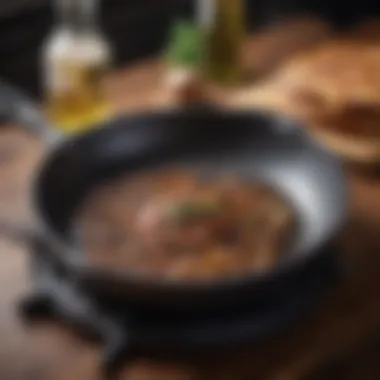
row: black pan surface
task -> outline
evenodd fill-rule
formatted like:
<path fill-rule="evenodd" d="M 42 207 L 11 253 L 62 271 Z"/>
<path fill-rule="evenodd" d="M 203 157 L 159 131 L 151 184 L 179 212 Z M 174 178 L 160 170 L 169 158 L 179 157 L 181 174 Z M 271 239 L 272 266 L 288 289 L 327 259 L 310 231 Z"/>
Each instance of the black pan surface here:
<path fill-rule="evenodd" d="M 254 297 L 279 293 L 289 279 L 297 276 L 317 259 L 324 247 L 338 231 L 344 221 L 346 206 L 346 186 L 340 162 L 313 141 L 310 136 L 292 122 L 272 115 L 255 111 L 240 113 L 194 109 L 188 110 L 123 117 L 90 133 L 70 139 L 54 145 L 43 163 L 35 184 L 35 204 L 44 234 L 63 247 L 60 258 L 70 270 L 80 285 L 98 294 L 121 297 L 132 304 L 175 308 L 188 310 L 200 307 L 215 307 L 247 302 Z M 211 172 L 234 172 L 269 184 L 286 197 L 294 208 L 299 226 L 293 246 L 287 260 L 274 270 L 260 276 L 256 275 L 206 284 L 196 283 L 180 284 L 138 277 L 123 271 L 106 271 L 93 268 L 86 262 L 84 254 L 71 247 L 70 232 L 74 222 L 75 211 L 85 195 L 98 183 L 119 174 L 174 164 Z"/>

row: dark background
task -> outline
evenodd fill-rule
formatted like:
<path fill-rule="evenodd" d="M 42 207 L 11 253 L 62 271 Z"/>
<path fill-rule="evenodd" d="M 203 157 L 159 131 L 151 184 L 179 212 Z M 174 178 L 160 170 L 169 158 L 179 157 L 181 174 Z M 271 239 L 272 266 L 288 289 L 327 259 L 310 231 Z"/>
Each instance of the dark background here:
<path fill-rule="evenodd" d="M 101 19 L 106 34 L 113 45 L 116 55 L 116 65 L 124 64 L 129 61 L 151 55 L 157 52 L 162 48 L 171 20 L 176 17 L 192 15 L 195 1 L 187 0 L 102 0 L 101 5 Z M 0 77 L 5 79 L 23 88 L 33 95 L 38 96 L 40 92 L 38 75 L 39 69 L 39 50 L 54 21 L 52 7 L 53 0 L 0 0 Z M 373 0 L 348 1 L 334 0 L 247 0 L 247 20 L 250 29 L 273 22 L 280 17 L 285 17 L 299 13 L 310 13 L 318 15 L 331 22 L 339 28 L 345 27 L 363 18 L 380 13 L 380 2 Z"/>

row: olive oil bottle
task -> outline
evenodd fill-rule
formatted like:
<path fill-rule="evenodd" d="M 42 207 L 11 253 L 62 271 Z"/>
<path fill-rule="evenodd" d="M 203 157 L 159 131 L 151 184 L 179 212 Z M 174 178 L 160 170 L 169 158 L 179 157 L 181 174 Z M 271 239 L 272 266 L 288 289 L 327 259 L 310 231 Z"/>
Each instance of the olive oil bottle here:
<path fill-rule="evenodd" d="M 244 0 L 198 0 L 198 21 L 204 32 L 205 39 L 203 69 L 205 76 L 216 81 L 221 84 L 236 84 L 242 79 L 241 56 L 241 52 L 245 29 L 244 8 Z"/>
<path fill-rule="evenodd" d="M 64 133 L 82 132 L 107 117 L 110 111 L 108 101 L 106 97 L 104 85 L 105 76 L 109 68 L 110 60 L 110 50 L 98 27 L 96 15 L 97 7 L 97 0 L 55 0 L 58 21 L 50 37 L 43 48 L 43 72 L 45 96 L 45 103 L 47 115 L 51 122 Z"/>

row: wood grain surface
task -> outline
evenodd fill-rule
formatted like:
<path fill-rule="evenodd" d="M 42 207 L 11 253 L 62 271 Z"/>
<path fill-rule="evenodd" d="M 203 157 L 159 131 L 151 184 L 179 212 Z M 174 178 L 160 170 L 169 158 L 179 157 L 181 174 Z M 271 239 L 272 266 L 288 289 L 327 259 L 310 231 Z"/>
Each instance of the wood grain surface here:
<path fill-rule="evenodd" d="M 342 258 L 346 264 L 347 276 L 301 321 L 264 343 L 221 355 L 213 353 L 204 358 L 185 358 L 181 361 L 157 361 L 147 358 L 141 358 L 127 365 L 120 380 L 340 380 L 376 380 L 380 378 L 380 278 L 379 274 L 380 258 L 380 181 L 374 173 L 370 176 L 356 169 L 347 167 L 350 192 L 350 216 L 346 227 L 339 239 L 342 249 Z M 102 380 L 98 370 L 100 347 L 81 340 L 62 326 L 44 324 L 30 329 L 22 325 L 16 314 L 16 304 L 20 297 L 31 288 L 28 272 L 28 254 L 24 246 L 0 237 L 0 380 Z M 0 215 L 24 222 L 32 219 L 28 194 L 30 179 L 43 154 L 44 147 L 38 140 L 22 132 L 15 126 L 4 126 L 0 132 Z M 115 74 L 114 100 L 116 108 L 121 112 L 164 106 L 165 102 L 160 83 L 160 65 L 155 62 L 148 62 Z"/>

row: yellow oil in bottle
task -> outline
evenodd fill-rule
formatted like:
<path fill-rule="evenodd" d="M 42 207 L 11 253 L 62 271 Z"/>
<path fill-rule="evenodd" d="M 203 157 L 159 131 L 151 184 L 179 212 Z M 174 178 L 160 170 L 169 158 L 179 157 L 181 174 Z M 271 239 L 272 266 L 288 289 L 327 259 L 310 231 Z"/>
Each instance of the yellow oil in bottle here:
<path fill-rule="evenodd" d="M 57 0 L 63 21 L 53 33 L 45 47 L 43 58 L 43 73 L 45 81 L 45 107 L 47 116 L 53 125 L 64 133 L 73 133 L 85 131 L 107 118 L 111 112 L 105 89 L 105 80 L 109 66 L 110 56 L 108 45 L 95 27 L 94 14 L 96 0 Z"/>
<path fill-rule="evenodd" d="M 244 37 L 245 28 L 244 9 L 244 0 L 199 0 L 199 20 L 205 32 L 205 49 L 203 65 L 205 76 L 222 84 L 236 84 L 242 79 L 243 75 L 241 61 L 242 45 Z"/>
<path fill-rule="evenodd" d="M 107 69 L 105 66 L 99 66 L 78 62 L 63 62 L 57 63 L 55 76 L 60 77 L 63 82 L 62 84 L 50 87 L 50 91 L 47 92 L 46 107 L 46 112 L 49 119 L 54 125 L 62 131 L 71 133 L 76 132 L 81 132 L 100 122 L 109 116 L 110 112 L 110 106 L 104 88 L 104 80 Z"/>

